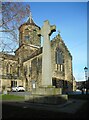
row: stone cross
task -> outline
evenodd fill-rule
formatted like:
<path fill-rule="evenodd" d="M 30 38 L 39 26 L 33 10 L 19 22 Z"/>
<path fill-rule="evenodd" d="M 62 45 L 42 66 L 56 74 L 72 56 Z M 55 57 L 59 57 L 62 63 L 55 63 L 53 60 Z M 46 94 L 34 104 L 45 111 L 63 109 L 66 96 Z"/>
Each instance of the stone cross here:
<path fill-rule="evenodd" d="M 51 57 L 51 46 L 50 37 L 53 32 L 56 31 L 56 26 L 55 25 L 51 26 L 50 25 L 48 20 L 46 20 L 45 22 L 44 20 L 44 25 L 43 26 L 39 32 L 40 33 L 38 34 L 43 36 L 43 41 L 44 39 L 43 43 L 43 47 L 42 60 L 42 85 L 43 87 L 52 86 L 52 70 L 51 66 L 52 68 Z"/>

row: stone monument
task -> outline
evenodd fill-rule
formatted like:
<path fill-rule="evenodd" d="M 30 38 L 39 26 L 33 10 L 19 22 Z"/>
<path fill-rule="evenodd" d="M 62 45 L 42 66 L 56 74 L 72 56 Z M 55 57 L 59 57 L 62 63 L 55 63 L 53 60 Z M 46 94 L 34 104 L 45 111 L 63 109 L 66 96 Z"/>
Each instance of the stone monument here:
<path fill-rule="evenodd" d="M 40 31 L 39 32 L 38 34 L 42 36 L 43 36 L 43 41 L 44 39 L 43 44 L 42 59 L 42 80 L 40 88 L 37 88 L 32 91 L 32 94 L 45 95 L 52 95 L 57 94 L 55 95 L 60 94 L 62 93 L 61 88 L 56 88 L 52 86 L 52 70 L 51 65 L 52 67 L 51 58 L 51 46 L 50 37 L 53 32 L 56 31 L 56 26 L 54 25 L 50 26 L 49 22 L 47 19 L 45 22 L 44 20 L 44 24 Z"/>
<path fill-rule="evenodd" d="M 55 30 L 56 32 L 56 26 L 55 25 L 51 26 L 50 25 L 48 20 L 46 20 L 45 22 L 44 20 L 44 25 L 43 26 L 39 32 L 39 34 L 43 36 L 43 41 L 44 39 L 43 43 L 43 47 L 42 58 L 42 85 L 43 87 L 52 86 L 52 72 L 51 65 L 52 67 L 51 62 L 51 49 L 50 36 Z"/>
<path fill-rule="evenodd" d="M 52 65 L 51 60 L 51 47 L 50 36 L 55 30 L 56 32 L 56 27 L 55 25 L 51 26 L 50 25 L 48 20 L 47 20 L 43 22 L 45 23 L 44 24 L 40 31 L 39 32 L 38 34 L 43 36 L 44 41 L 43 44 L 42 62 L 42 83 L 40 88 L 36 88 L 32 90 L 32 94 L 28 97 L 27 95 L 26 99 L 33 103 L 37 103 L 52 104 L 57 104 L 61 103 L 59 104 L 66 102 L 68 98 L 68 96 L 66 95 L 62 95 L 62 91 L 61 88 L 56 88 L 52 86 L 52 72 L 51 65 L 52 67 L 51 63 Z"/>

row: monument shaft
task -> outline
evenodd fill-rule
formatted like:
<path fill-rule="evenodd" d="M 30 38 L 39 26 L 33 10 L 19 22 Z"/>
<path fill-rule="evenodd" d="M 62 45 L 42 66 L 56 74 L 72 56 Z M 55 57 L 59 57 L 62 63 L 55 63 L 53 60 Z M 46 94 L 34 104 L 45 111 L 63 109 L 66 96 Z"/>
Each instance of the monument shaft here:
<path fill-rule="evenodd" d="M 51 61 L 51 47 L 50 36 L 52 33 L 53 32 L 56 30 L 56 26 L 50 26 L 49 21 L 47 20 L 43 22 L 45 23 L 44 24 L 40 31 L 40 33 L 43 37 L 43 41 L 44 39 L 43 43 L 43 47 L 42 60 L 42 86 L 45 87 L 53 85 L 52 84 L 52 70 L 51 66 L 52 68 Z"/>
<path fill-rule="evenodd" d="M 44 38 L 43 49 L 42 62 L 42 86 L 48 86 L 52 85 L 52 75 L 51 62 L 51 50 L 49 37 L 47 34 Z"/>

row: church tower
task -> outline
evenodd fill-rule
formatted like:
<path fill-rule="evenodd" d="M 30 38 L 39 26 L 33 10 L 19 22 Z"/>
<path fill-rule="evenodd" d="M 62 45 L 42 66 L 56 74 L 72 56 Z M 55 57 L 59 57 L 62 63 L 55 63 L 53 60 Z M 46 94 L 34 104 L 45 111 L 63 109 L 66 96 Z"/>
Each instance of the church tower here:
<path fill-rule="evenodd" d="M 38 30 L 41 28 L 35 24 L 32 18 L 31 12 L 30 11 L 30 16 L 27 21 L 26 23 L 22 24 L 19 28 L 19 47 L 24 44 L 29 44 L 34 45 L 40 47 L 41 45 L 41 37 L 37 35 Z"/>
<path fill-rule="evenodd" d="M 32 18 L 31 13 L 30 11 L 30 15 L 27 21 L 28 22 L 26 22 L 19 27 L 19 47 L 15 52 L 18 62 L 18 76 L 22 77 L 21 79 L 23 78 L 24 74 L 23 62 L 36 52 L 36 50 L 38 50 L 41 46 L 41 36 L 38 36 L 38 30 L 40 30 L 40 27 L 35 24 Z"/>

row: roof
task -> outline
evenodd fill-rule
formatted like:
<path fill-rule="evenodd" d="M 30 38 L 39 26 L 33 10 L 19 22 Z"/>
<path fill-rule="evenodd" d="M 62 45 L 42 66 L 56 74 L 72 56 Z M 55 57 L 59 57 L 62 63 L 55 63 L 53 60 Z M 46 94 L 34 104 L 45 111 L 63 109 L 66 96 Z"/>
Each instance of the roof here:
<path fill-rule="evenodd" d="M 10 60 L 16 61 L 16 59 L 15 55 L 8 54 L 3 52 L 0 52 L 0 58 L 2 58 Z"/>
<path fill-rule="evenodd" d="M 31 47 L 38 49 L 41 47 L 30 44 L 26 44 L 24 43 L 22 44 L 16 49 L 14 53 L 16 53 L 16 51 L 17 51 L 24 45 Z"/>
<path fill-rule="evenodd" d="M 57 36 L 56 34 L 56 38 L 55 36 L 51 41 L 51 44 L 55 44 L 56 41 L 60 42 L 58 41 L 60 40 L 61 41 L 66 50 L 69 54 L 69 55 L 72 59 L 72 56 L 66 45 L 62 39 L 59 33 Z"/>
<path fill-rule="evenodd" d="M 29 17 L 26 23 L 23 23 L 19 28 L 19 29 L 24 25 L 32 25 L 38 27 L 40 30 L 40 27 L 34 23 L 33 19 Z"/>
<path fill-rule="evenodd" d="M 29 56 L 28 57 L 23 59 L 23 62 L 27 62 L 26 61 L 31 59 L 32 58 L 41 54 L 42 52 L 43 47 L 40 48 L 34 52 Z"/>

